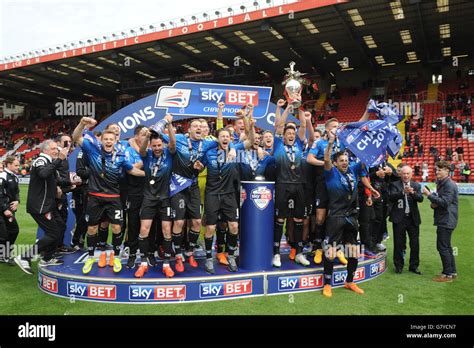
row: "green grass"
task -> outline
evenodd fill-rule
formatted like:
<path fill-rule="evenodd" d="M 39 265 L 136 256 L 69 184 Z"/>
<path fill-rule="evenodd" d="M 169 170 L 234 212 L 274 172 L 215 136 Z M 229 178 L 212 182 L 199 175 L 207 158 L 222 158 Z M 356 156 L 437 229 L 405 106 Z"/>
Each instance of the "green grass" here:
<path fill-rule="evenodd" d="M 420 236 L 420 254 L 422 277 L 408 272 L 399 275 L 394 273 L 392 263 L 393 237 L 387 241 L 388 251 L 388 268 L 385 274 L 374 280 L 361 284 L 367 294 L 359 296 L 344 289 L 334 289 L 332 299 L 323 298 L 321 292 L 315 292 L 203 303 L 164 304 L 160 305 L 129 305 L 94 303 L 77 301 L 71 304 L 68 300 L 53 297 L 42 292 L 37 288 L 37 278 L 26 275 L 16 267 L 0 264 L 0 314 L 39 315 L 43 314 L 60 315 L 68 314 L 72 315 L 129 314 L 171 314 L 175 315 L 190 314 L 210 315 L 215 314 L 245 314 L 304 315 L 361 314 L 450 315 L 474 315 L 474 303 L 472 299 L 472 286 L 474 282 L 474 276 L 469 266 L 474 244 L 474 236 L 472 229 L 474 210 L 474 197 L 460 196 L 460 219 L 459 224 L 453 235 L 453 246 L 458 249 L 456 259 L 459 277 L 454 283 L 435 283 L 430 279 L 441 271 L 441 263 L 436 247 L 436 236 L 432 213 L 428 203 L 424 202 L 421 206 L 422 222 Z M 33 243 L 37 227 L 25 210 L 27 187 L 21 187 L 22 201 L 18 215 L 21 231 L 17 242 L 22 244 Z"/>

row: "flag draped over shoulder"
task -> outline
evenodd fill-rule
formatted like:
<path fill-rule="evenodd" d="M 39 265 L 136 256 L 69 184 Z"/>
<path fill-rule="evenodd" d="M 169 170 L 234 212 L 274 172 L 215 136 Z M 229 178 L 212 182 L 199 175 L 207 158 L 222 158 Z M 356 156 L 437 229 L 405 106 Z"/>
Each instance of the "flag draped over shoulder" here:
<path fill-rule="evenodd" d="M 402 144 L 402 137 L 399 131 L 394 125 L 382 120 L 374 120 L 369 121 L 350 123 L 338 128 L 337 135 L 342 143 L 358 158 L 369 167 L 374 167 L 380 165 L 386 158 L 387 152 L 393 158 L 398 154 Z"/>
<path fill-rule="evenodd" d="M 399 123 L 403 118 L 398 108 L 391 104 L 384 102 L 378 103 L 371 99 L 368 106 L 368 111 L 376 114 L 378 118 L 387 122 L 390 124 L 395 125 Z"/>

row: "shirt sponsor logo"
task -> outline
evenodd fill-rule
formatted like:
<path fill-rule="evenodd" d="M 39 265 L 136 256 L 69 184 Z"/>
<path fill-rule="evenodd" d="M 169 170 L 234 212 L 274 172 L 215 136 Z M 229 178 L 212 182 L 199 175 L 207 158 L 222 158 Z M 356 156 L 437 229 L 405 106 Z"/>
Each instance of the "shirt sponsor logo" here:
<path fill-rule="evenodd" d="M 257 208 L 261 210 L 265 210 L 272 199 L 272 191 L 266 187 L 264 186 L 260 186 L 255 189 L 251 191 L 250 199 L 251 199 Z"/>
<path fill-rule="evenodd" d="M 129 301 L 165 301 L 186 300 L 186 285 L 171 285 L 169 286 L 129 286 Z"/>
<path fill-rule="evenodd" d="M 223 297 L 250 294 L 252 293 L 252 279 L 243 280 L 228 282 L 204 283 L 200 284 L 200 298 L 206 298 Z"/>
<path fill-rule="evenodd" d="M 334 272 L 333 279 L 333 283 L 334 285 L 338 285 L 342 284 L 346 281 L 347 275 L 347 271 L 337 271 L 339 272 Z M 361 268 L 357 268 L 356 272 L 355 272 L 353 280 L 355 281 L 359 281 L 365 279 L 365 268 L 363 267 L 359 267 Z"/>
<path fill-rule="evenodd" d="M 300 290 L 305 289 L 312 289 L 319 288 L 323 286 L 323 274 L 318 274 L 316 275 L 309 275 L 286 277 L 278 277 L 278 291 Z"/>
<path fill-rule="evenodd" d="M 73 282 L 67 281 L 67 295 L 71 297 L 76 297 L 96 299 L 112 300 L 116 300 L 116 285 L 105 285 L 81 283 L 77 282 Z"/>
<path fill-rule="evenodd" d="M 159 90 L 155 104 L 156 109 L 157 108 L 170 107 L 174 107 L 183 108 L 188 106 L 190 101 L 191 91 L 190 89 L 181 89 L 169 87 L 163 87 Z"/>
<path fill-rule="evenodd" d="M 56 293 L 58 293 L 58 283 L 57 279 L 48 277 L 41 274 L 40 275 L 39 279 L 41 288 L 49 292 Z"/>

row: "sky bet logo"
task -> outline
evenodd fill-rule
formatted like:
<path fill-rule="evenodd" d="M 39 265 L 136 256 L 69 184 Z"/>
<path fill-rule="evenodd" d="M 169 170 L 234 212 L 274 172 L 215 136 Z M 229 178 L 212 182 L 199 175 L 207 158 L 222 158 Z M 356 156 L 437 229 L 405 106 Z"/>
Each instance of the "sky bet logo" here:
<path fill-rule="evenodd" d="M 323 277 L 322 273 L 317 275 L 308 275 L 288 277 L 278 277 L 278 290 L 281 291 L 297 290 L 312 289 L 319 288 L 323 286 Z"/>
<path fill-rule="evenodd" d="M 77 297 L 95 299 L 116 300 L 116 285 L 102 285 L 92 284 L 73 282 L 67 282 L 67 295 L 71 297 Z"/>
<path fill-rule="evenodd" d="M 39 280 L 41 288 L 49 292 L 56 293 L 58 292 L 58 283 L 57 279 L 51 278 L 40 274 L 39 276 Z"/>
<path fill-rule="evenodd" d="M 129 286 L 129 297 L 130 301 L 167 301 L 186 300 L 186 285 L 173 285 L 171 286 Z"/>
<path fill-rule="evenodd" d="M 258 106 L 259 100 L 259 95 L 257 91 L 248 91 L 234 90 L 218 89 L 200 88 L 200 100 L 210 102 L 216 103 L 223 102 L 227 105 L 245 105 L 251 102 L 254 106 Z"/>
<path fill-rule="evenodd" d="M 334 272 L 333 283 L 333 285 L 339 285 L 344 283 L 347 277 L 347 271 L 337 271 L 339 272 Z M 363 267 L 359 267 L 361 268 L 357 268 L 357 269 L 354 276 L 354 281 L 359 281 L 365 279 L 365 268 Z"/>
<path fill-rule="evenodd" d="M 376 275 L 384 271 L 385 269 L 385 260 L 380 261 L 380 262 L 370 265 L 370 275 L 371 277 Z"/>
<path fill-rule="evenodd" d="M 229 282 L 210 283 L 206 283 L 200 284 L 200 298 L 206 298 L 221 297 L 241 295 L 248 294 L 252 294 L 252 280 L 248 279 L 250 280 L 245 280 Z"/>

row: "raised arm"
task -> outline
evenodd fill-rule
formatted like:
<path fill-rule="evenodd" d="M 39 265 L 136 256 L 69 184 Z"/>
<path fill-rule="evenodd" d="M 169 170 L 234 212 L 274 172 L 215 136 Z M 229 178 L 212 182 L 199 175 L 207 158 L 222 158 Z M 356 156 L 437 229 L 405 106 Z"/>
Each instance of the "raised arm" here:
<path fill-rule="evenodd" d="M 300 126 L 298 132 L 299 139 L 304 143 L 304 142 L 306 139 L 306 125 L 305 112 L 299 108 L 298 113 L 300 124 Z"/>
<path fill-rule="evenodd" d="M 276 130 L 280 122 L 281 118 L 281 109 L 284 105 L 285 104 L 285 100 L 281 99 L 279 99 L 277 103 L 277 106 L 275 114 L 275 121 L 274 126 Z"/>
<path fill-rule="evenodd" d="M 223 110 L 225 106 L 225 103 L 221 102 L 219 102 L 218 107 L 218 111 L 216 121 L 216 131 L 224 127 L 223 116 Z"/>
<path fill-rule="evenodd" d="M 84 117 L 82 118 L 81 118 L 80 122 L 74 130 L 72 137 L 73 141 L 81 147 L 83 142 L 83 138 L 82 134 L 85 128 L 89 128 L 94 126 L 98 123 L 95 119 L 88 117 Z"/>
<path fill-rule="evenodd" d="M 142 143 L 139 150 L 139 153 L 141 157 L 146 157 L 151 133 L 149 129 L 147 128 L 143 128 L 141 131 L 142 135 L 146 136 L 145 137 L 145 139 Z"/>
<path fill-rule="evenodd" d="M 324 168 L 326 171 L 330 171 L 333 167 L 331 159 L 332 153 L 333 145 L 335 141 L 335 137 L 336 137 L 332 130 L 328 132 L 328 143 L 324 153 Z"/>
<path fill-rule="evenodd" d="M 255 119 L 251 118 L 249 121 L 250 126 L 249 137 L 248 139 L 244 141 L 244 146 L 246 150 L 251 148 L 253 145 L 255 141 Z"/>
<path fill-rule="evenodd" d="M 275 134 L 281 136 L 283 133 L 287 118 L 292 108 L 293 107 L 289 104 L 288 104 L 280 119 L 278 125 L 274 128 L 276 129 Z"/>
<path fill-rule="evenodd" d="M 305 112 L 306 126 L 306 127 L 308 131 L 308 144 L 309 148 L 311 148 L 313 144 L 315 139 L 315 135 L 314 128 L 311 121 L 312 117 L 311 113 L 307 111 Z"/>
<path fill-rule="evenodd" d="M 168 128 L 168 132 L 169 138 L 168 149 L 173 155 L 176 151 L 176 137 L 175 130 L 172 124 L 173 118 L 173 116 L 169 114 L 168 113 L 165 117 L 165 120 L 169 123 L 167 124 Z"/>

